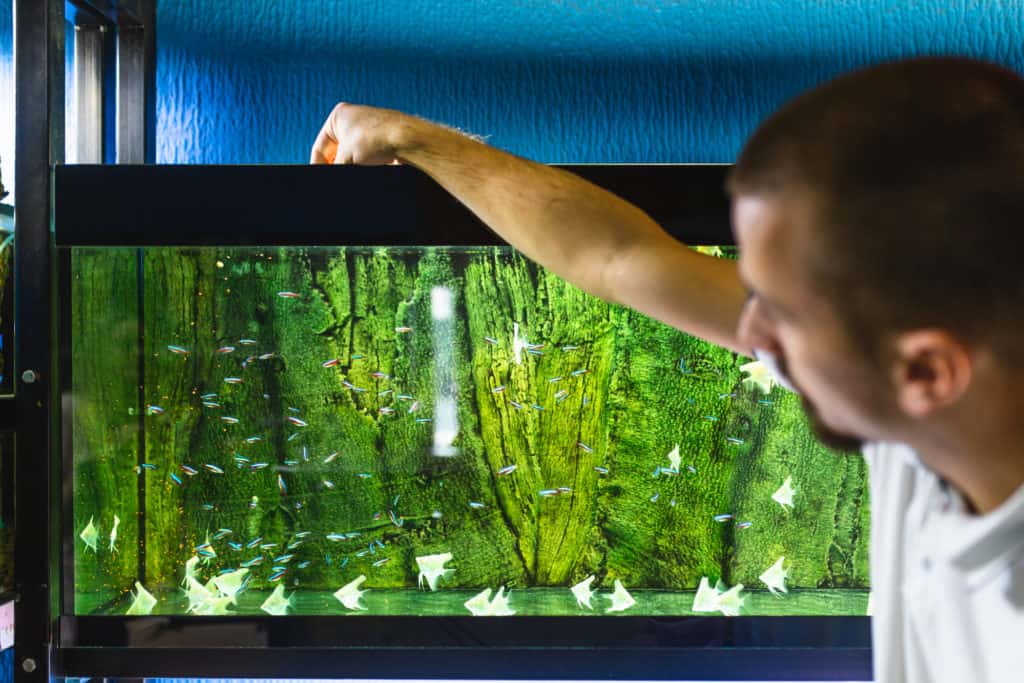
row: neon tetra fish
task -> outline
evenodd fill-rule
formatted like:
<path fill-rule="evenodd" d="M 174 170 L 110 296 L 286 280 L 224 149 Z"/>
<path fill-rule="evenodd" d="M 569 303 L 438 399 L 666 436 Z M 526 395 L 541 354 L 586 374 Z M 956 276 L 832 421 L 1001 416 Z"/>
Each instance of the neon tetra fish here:
<path fill-rule="evenodd" d="M 281 291 L 276 294 L 282 298 L 297 298 L 300 296 L 299 293 L 292 291 Z"/>

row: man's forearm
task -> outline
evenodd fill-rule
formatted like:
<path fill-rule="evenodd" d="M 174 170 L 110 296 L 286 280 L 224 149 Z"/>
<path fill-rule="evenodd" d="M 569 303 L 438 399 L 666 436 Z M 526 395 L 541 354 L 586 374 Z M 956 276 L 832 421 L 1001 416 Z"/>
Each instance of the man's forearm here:
<path fill-rule="evenodd" d="M 503 238 L 529 258 L 588 292 L 608 300 L 615 300 L 615 293 L 606 281 L 607 265 L 633 242 L 662 232 L 661 228 L 640 209 L 609 192 L 569 172 L 520 158 L 489 146 L 455 131 L 420 120 L 412 120 L 404 130 L 396 149 L 402 161 L 423 170 L 460 201 Z"/>

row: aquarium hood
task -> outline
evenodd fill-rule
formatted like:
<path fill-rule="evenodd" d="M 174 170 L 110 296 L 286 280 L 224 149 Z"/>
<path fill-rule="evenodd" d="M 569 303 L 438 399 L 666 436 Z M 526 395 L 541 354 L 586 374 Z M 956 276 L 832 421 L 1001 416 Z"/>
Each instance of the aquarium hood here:
<path fill-rule="evenodd" d="M 55 235 L 58 246 L 260 245 L 493 245 L 505 243 L 430 178 L 412 167 L 295 166 L 265 165 L 227 166 L 113 165 L 69 165 L 54 167 Z M 728 201 L 723 189 L 728 165 L 593 165 L 561 166 L 639 205 L 670 233 L 693 244 L 732 244 Z"/>

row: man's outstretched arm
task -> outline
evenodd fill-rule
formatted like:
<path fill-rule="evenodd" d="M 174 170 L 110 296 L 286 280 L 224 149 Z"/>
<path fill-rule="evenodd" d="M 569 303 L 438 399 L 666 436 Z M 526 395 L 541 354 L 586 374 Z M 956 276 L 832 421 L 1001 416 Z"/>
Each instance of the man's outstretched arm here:
<path fill-rule="evenodd" d="M 400 162 L 417 167 L 431 177 L 478 216 L 487 225 L 527 257 L 597 297 L 638 310 L 673 327 L 743 353 L 751 353 L 738 343 L 737 326 L 746 296 L 734 262 L 699 254 L 672 238 L 643 211 L 611 193 L 571 173 L 514 156 L 454 130 L 397 111 L 340 103 L 331 113 L 315 141 L 311 155 L 311 162 L 376 165 Z"/>

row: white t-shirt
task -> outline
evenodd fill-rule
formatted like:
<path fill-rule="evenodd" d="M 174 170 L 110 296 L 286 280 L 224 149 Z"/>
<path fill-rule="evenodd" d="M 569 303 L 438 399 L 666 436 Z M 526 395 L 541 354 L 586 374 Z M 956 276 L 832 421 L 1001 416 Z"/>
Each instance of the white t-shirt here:
<path fill-rule="evenodd" d="M 1024 485 L 994 511 L 981 516 L 969 514 L 961 497 L 919 461 L 913 450 L 901 444 L 874 443 L 865 446 L 864 453 L 870 472 L 871 512 L 871 539 L 870 554 L 873 613 L 872 625 L 875 680 L 880 683 L 981 683 L 1024 682 Z"/>
<path fill-rule="evenodd" d="M 983 516 L 970 515 L 961 496 L 921 463 L 913 449 L 901 444 L 870 443 L 862 450 L 870 472 L 871 514 L 870 566 L 874 679 L 878 683 L 1024 683 L 1024 484 L 995 510 Z M 779 371 L 773 355 L 757 348 L 753 355 L 766 365 L 781 385 L 795 392 Z"/>

